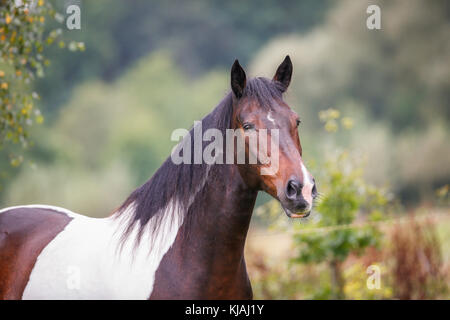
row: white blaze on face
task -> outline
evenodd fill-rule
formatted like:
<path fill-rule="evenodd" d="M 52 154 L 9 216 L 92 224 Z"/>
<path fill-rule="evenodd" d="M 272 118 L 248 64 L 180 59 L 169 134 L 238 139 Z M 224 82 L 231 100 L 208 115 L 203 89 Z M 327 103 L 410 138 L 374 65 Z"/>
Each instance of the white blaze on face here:
<path fill-rule="evenodd" d="M 271 111 L 270 111 L 267 116 L 267 119 L 273 123 L 274 125 L 275 123 L 275 121 L 273 117 L 272 116 Z"/>
<path fill-rule="evenodd" d="M 314 186 L 314 183 L 309 173 L 303 163 L 301 163 L 301 167 L 303 178 L 303 182 L 302 195 L 304 199 L 308 202 L 309 206 L 308 210 L 310 210 L 311 209 L 313 200 L 312 195 L 312 190 Z"/>

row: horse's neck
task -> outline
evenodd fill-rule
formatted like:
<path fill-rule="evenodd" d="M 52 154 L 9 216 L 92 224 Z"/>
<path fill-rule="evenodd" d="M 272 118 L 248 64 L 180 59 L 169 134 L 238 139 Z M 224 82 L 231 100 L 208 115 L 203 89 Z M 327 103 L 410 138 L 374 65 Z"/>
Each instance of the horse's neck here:
<path fill-rule="evenodd" d="M 164 258 L 156 275 L 154 292 L 151 297 L 158 298 L 170 298 L 175 294 L 181 297 L 204 298 L 226 298 L 227 294 L 236 297 L 248 298 L 251 293 L 244 262 L 244 247 L 257 192 L 246 187 L 236 167 L 229 165 L 216 165 L 213 172 L 208 179 L 203 190 L 198 194 L 191 209 L 195 208 L 196 212 L 188 212 L 184 222 L 173 245 Z M 169 288 L 175 286 L 177 292 L 171 292 Z M 195 201 L 201 202 L 201 205 L 196 205 Z"/>
<path fill-rule="evenodd" d="M 233 250 L 237 248 L 243 249 L 254 205 L 256 199 L 257 191 L 249 189 L 242 180 L 236 166 L 223 166 L 219 165 L 218 168 L 221 174 L 212 176 L 205 185 L 200 198 L 202 210 L 200 214 L 193 212 L 192 222 L 186 224 L 183 232 L 187 232 L 195 238 L 196 233 L 215 241 L 208 243 L 200 242 L 207 247 L 221 247 L 223 250 L 229 247 Z M 194 239 L 188 239 L 186 245 L 190 245 Z"/>

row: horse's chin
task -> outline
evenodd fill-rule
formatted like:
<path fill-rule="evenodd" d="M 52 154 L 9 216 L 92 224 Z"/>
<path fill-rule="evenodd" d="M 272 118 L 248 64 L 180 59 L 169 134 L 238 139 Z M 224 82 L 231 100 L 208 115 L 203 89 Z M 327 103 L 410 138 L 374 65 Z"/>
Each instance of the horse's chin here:
<path fill-rule="evenodd" d="M 282 205 L 281 205 L 287 216 L 290 218 L 298 219 L 299 218 L 305 218 L 309 216 L 311 212 L 311 210 L 306 211 L 302 212 L 293 212 Z"/>

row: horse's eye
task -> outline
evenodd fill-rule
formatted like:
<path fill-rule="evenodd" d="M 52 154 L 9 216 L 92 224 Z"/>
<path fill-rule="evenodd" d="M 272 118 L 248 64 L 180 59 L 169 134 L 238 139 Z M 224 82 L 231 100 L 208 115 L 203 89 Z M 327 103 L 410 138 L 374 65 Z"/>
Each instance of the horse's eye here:
<path fill-rule="evenodd" d="M 296 121 L 296 126 L 298 127 L 300 125 L 301 121 L 302 120 L 298 119 Z"/>
<path fill-rule="evenodd" d="M 254 129 L 254 125 L 250 123 L 245 123 L 243 124 L 243 128 L 245 131 L 249 130 Z"/>

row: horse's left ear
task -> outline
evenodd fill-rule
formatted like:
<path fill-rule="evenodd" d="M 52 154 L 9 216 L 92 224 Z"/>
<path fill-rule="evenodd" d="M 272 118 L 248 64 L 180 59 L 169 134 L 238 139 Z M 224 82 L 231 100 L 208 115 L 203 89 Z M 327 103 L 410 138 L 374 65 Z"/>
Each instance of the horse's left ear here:
<path fill-rule="evenodd" d="M 285 90 L 287 89 L 290 83 L 292 75 L 293 70 L 293 66 L 290 58 L 288 54 L 284 60 L 279 66 L 273 78 L 274 81 L 277 81 L 283 84 L 285 88 Z"/>

